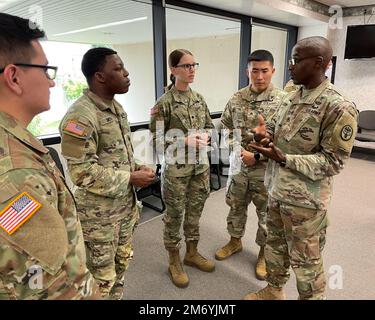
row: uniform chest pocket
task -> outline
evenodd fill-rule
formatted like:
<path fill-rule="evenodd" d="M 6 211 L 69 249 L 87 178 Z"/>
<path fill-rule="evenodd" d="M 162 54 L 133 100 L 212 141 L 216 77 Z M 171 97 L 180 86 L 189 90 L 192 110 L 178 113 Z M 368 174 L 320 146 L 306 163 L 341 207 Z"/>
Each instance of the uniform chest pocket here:
<path fill-rule="evenodd" d="M 170 127 L 176 129 L 190 129 L 191 127 L 189 114 L 186 106 L 180 104 L 176 104 L 173 108 L 174 111 L 173 111 L 170 123 Z"/>
<path fill-rule="evenodd" d="M 107 134 L 111 134 L 111 131 L 114 129 L 112 128 L 118 126 L 118 121 L 112 117 L 111 116 L 107 116 L 107 117 L 100 119 L 99 123 L 100 125 L 99 133 Z"/>
<path fill-rule="evenodd" d="M 293 139 L 293 141 L 299 142 L 300 147 L 306 151 L 310 151 L 314 149 L 319 141 L 319 132 L 320 124 L 319 120 L 314 116 L 310 114 L 305 114 L 301 117 L 297 117 L 291 125 L 291 129 L 289 133 L 285 135 L 285 139 L 289 142 Z"/>
<path fill-rule="evenodd" d="M 243 110 L 235 109 L 233 113 L 233 122 L 234 128 L 240 129 L 245 127 L 245 118 Z"/>
<path fill-rule="evenodd" d="M 206 113 L 204 108 L 200 102 L 196 102 L 193 106 L 190 107 L 191 112 L 190 113 L 192 126 L 197 128 L 195 129 L 202 129 L 205 127 L 206 123 Z"/>
<path fill-rule="evenodd" d="M 263 114 L 262 110 L 255 110 L 252 108 L 246 108 L 246 110 L 244 112 L 244 126 L 247 128 L 255 128 L 258 124 L 258 116 L 259 114 Z"/>

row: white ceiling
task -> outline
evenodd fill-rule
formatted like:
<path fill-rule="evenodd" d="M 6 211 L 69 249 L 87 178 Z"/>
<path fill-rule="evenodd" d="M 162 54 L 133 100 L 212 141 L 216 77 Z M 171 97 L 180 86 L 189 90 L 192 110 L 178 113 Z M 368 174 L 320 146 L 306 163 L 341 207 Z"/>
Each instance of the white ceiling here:
<path fill-rule="evenodd" d="M 279 0 L 182 0 L 184 1 L 203 5 L 224 10 L 247 15 L 286 24 L 297 26 L 310 26 L 320 24 L 323 22 L 309 17 L 308 17 L 293 13 L 289 11 L 279 9 L 273 5 L 276 3 L 280 9 L 291 5 Z"/>
<path fill-rule="evenodd" d="M 330 6 L 333 5 L 340 5 L 344 7 L 364 6 L 369 5 L 375 5 L 375 0 L 316 0 L 319 2 Z"/>
<path fill-rule="evenodd" d="M 0 0 L 0 9 L 5 12 L 29 18 L 36 17 L 48 36 L 49 40 L 98 44 L 112 44 L 135 43 L 152 41 L 152 14 L 151 5 L 137 1 L 125 0 L 108 0 L 104 1 L 90 0 Z M 208 17 L 179 10 L 167 9 L 167 39 L 171 39 L 240 33 L 240 22 L 220 18 Z M 263 4 L 268 1 L 252 0 L 190 0 L 192 2 L 214 7 L 221 9 L 250 15 L 269 20 L 299 26 L 305 26 L 321 24 L 321 21 L 276 9 Z M 110 23 L 130 20 L 142 18 L 145 20 L 113 26 L 101 27 L 97 29 L 64 35 L 59 34 Z M 151 0 L 142 0 L 142 2 L 151 2 Z"/>

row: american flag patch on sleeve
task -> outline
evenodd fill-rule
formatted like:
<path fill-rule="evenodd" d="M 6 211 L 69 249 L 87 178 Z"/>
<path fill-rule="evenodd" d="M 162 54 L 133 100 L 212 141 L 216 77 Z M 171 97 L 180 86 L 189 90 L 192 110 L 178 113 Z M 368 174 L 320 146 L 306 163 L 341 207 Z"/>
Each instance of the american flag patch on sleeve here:
<path fill-rule="evenodd" d="M 76 134 L 80 136 L 83 136 L 85 131 L 85 128 L 81 125 L 80 125 L 76 122 L 71 120 L 71 121 L 68 122 L 65 128 L 65 131 L 70 132 Z"/>
<path fill-rule="evenodd" d="M 10 235 L 14 232 L 29 219 L 40 209 L 42 205 L 31 197 L 27 192 L 23 192 L 14 200 L 2 211 L 0 213 L 0 227 L 6 231 Z"/>

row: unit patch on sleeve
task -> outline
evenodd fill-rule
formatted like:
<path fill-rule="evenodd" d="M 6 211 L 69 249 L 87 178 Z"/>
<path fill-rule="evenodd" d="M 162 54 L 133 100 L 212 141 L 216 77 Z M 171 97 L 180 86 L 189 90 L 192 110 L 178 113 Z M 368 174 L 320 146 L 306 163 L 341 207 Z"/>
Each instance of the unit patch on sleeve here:
<path fill-rule="evenodd" d="M 16 231 L 20 227 L 38 211 L 42 206 L 42 205 L 30 196 L 27 192 L 23 192 L 12 201 L 5 209 L 0 212 L 0 227 L 6 231 L 10 235 Z"/>

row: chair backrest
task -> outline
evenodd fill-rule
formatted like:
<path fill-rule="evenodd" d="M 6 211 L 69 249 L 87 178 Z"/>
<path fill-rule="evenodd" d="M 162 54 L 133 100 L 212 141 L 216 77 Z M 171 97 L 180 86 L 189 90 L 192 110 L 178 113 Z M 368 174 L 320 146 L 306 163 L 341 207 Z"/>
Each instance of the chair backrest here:
<path fill-rule="evenodd" d="M 62 174 L 65 179 L 65 176 L 62 163 L 61 162 L 60 158 L 57 151 L 53 148 L 51 147 L 47 147 L 48 151 L 49 149 L 49 154 L 50 154 L 52 158 L 55 162 L 58 168 Z"/>
<path fill-rule="evenodd" d="M 366 111 L 361 111 L 359 114 L 359 122 L 358 124 L 359 128 L 367 130 L 375 130 L 375 110 L 364 110 Z"/>

